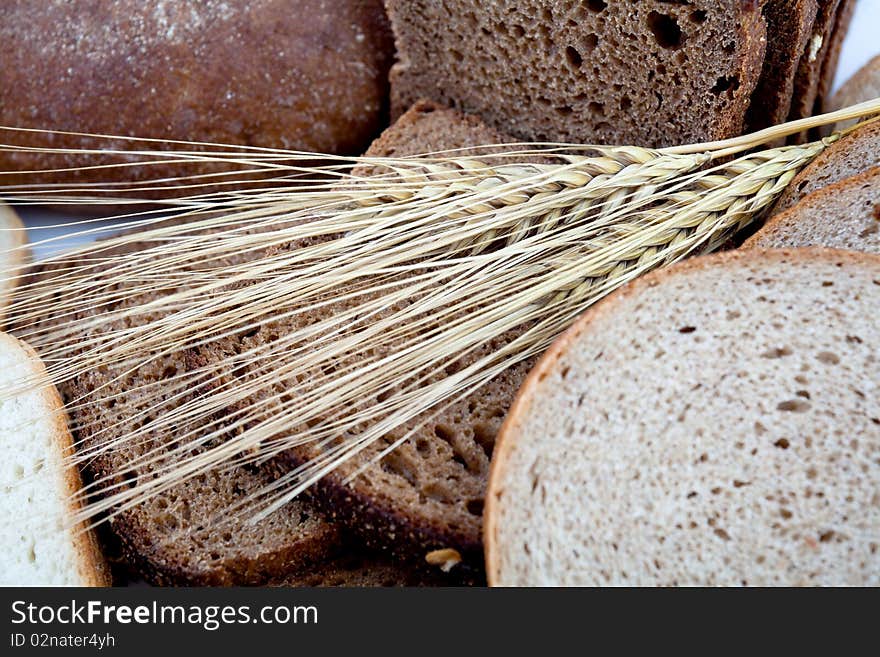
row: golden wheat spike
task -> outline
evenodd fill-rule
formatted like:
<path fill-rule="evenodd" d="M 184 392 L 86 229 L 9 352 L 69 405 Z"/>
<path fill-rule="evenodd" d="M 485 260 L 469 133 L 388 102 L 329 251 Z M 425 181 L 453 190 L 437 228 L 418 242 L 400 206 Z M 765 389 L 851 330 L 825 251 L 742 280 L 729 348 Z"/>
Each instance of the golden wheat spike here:
<path fill-rule="evenodd" d="M 267 327 L 284 325 L 276 339 L 166 377 L 161 386 L 141 383 L 128 391 L 147 401 L 117 424 L 80 422 L 80 463 L 133 444 L 144 447 L 131 465 L 151 472 L 131 489 L 110 475 L 92 484 L 106 496 L 86 509 L 85 516 L 119 512 L 204 471 L 266 459 L 297 444 L 321 443 L 326 449 L 246 502 L 266 514 L 356 456 L 394 428 L 422 420 L 480 386 L 511 365 L 539 353 L 580 312 L 601 297 L 644 272 L 713 248 L 772 204 L 793 176 L 837 137 L 810 144 L 762 150 L 728 159 L 791 133 L 880 110 L 880 101 L 724 142 L 654 151 L 632 147 L 541 148 L 532 144 L 492 155 L 492 162 L 456 153 L 422 158 L 360 159 L 356 162 L 386 174 L 355 179 L 336 157 L 315 156 L 327 166 L 300 167 L 298 153 L 269 153 L 273 169 L 335 180 L 288 190 L 254 190 L 238 195 L 189 197 L 175 222 L 136 212 L 123 220 L 139 229 L 49 260 L 42 274 L 14 294 L 8 317 L 47 359 L 50 378 L 60 385 L 96 371 L 108 372 L 99 385 L 69 399 L 68 410 L 81 411 L 99 401 L 126 404 L 125 394 L 103 392 L 166 354 L 188 352 Z M 490 353 L 440 377 L 435 374 L 511 330 L 518 334 Z M 264 154 L 235 153 L 238 163 L 264 166 Z M 216 156 L 182 150 L 182 159 Z M 541 154 L 552 156 L 549 164 L 533 160 Z M 232 370 L 245 371 L 244 378 L 228 377 Z M 73 202 L 86 198 L 78 187 Z"/>

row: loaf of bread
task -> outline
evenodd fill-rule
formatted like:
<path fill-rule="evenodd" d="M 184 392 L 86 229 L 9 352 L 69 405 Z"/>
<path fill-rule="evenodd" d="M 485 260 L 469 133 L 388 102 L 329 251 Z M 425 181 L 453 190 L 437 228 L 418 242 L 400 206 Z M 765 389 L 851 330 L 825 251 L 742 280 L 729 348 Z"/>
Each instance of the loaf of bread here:
<path fill-rule="evenodd" d="M 0 201 L 0 328 L 2 328 L 5 311 L 12 289 L 16 286 L 22 271 L 30 256 L 27 244 L 27 233 L 21 220 L 12 208 Z"/>
<path fill-rule="evenodd" d="M 821 246 L 880 254 L 880 166 L 869 171 L 830 185 L 808 195 L 792 207 L 776 215 L 756 233 L 743 244 L 743 248 L 772 248 Z"/>
<path fill-rule="evenodd" d="M 82 505 L 75 497 L 82 488 L 80 473 L 66 461 L 73 454 L 73 442 L 66 423 L 62 401 L 52 384 L 40 385 L 20 392 L 15 388 L 45 376 L 45 367 L 31 348 L 7 334 L 0 333 L 0 405 L 0 485 L 3 489 L 0 504 L 0 586 L 109 586 L 109 572 L 92 531 L 73 517 Z"/>
<path fill-rule="evenodd" d="M 489 125 L 522 139 L 558 142 L 593 143 L 630 143 L 654 146 L 719 139 L 739 134 L 764 64 L 765 26 L 759 3 L 753 0 L 720 0 L 715 2 L 673 3 L 660 0 L 622 2 L 553 0 L 507 0 L 489 3 L 455 0 L 438 3 L 427 0 L 388 0 L 386 4 L 395 34 L 399 57 L 391 72 L 392 114 L 397 117 L 421 97 L 481 116 Z"/>
<path fill-rule="evenodd" d="M 359 155 L 384 126 L 387 107 L 387 73 L 393 57 L 393 42 L 381 0 L 275 0 L 176 2 L 161 0 L 77 0 L 62 2 L 5 1 L 0 29 L 0 126 L 118 135 Z M 41 176 L 4 177 L 4 184 L 66 182 L 132 182 L 221 171 L 215 164 L 155 166 L 81 170 Z M 53 148 L 140 149 L 171 148 L 175 145 L 98 139 L 76 136 L 0 131 L 4 143 Z M 0 171 L 26 171 L 137 161 L 133 156 L 96 158 L 3 151 L 0 155 Z"/>
<path fill-rule="evenodd" d="M 880 328 L 875 316 L 880 303 L 880 256 L 822 249 L 734 252 L 694 259 L 639 279 L 594 307 L 554 344 L 525 382 L 500 434 L 488 487 L 485 531 L 489 582 L 495 585 L 880 585 L 880 508 L 877 485 L 880 480 L 880 369 L 877 362 Z"/>

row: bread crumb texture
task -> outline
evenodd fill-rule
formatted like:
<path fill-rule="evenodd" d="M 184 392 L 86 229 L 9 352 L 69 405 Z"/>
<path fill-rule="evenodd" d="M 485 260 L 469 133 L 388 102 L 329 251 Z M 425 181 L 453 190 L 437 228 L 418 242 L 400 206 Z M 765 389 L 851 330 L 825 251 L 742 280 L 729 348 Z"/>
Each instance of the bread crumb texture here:
<path fill-rule="evenodd" d="M 66 431 L 60 423 L 61 403 L 53 403 L 54 396 L 47 394 L 46 388 L 37 388 L 21 394 L 0 396 L 0 484 L 3 521 L 0 525 L 0 585 L 17 585 L 82 586 L 88 584 L 87 575 L 81 571 L 84 558 L 80 551 L 76 535 L 78 529 L 70 524 L 70 479 L 63 459 Z M 21 348 L 15 340 L 0 333 L 0 387 L 5 388 L 31 380 L 43 368 L 36 359 Z"/>
<path fill-rule="evenodd" d="M 490 483 L 490 582 L 507 585 L 880 585 L 880 329 L 875 316 L 880 304 L 880 257 L 812 249 L 795 251 L 769 251 L 697 260 L 639 283 L 596 309 L 528 384 L 500 443 L 501 458 Z"/>

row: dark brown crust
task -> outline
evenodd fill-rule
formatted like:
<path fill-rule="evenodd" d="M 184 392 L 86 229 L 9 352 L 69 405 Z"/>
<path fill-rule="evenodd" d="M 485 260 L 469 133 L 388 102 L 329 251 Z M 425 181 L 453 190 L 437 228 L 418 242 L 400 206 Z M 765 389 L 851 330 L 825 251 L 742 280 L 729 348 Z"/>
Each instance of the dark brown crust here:
<path fill-rule="evenodd" d="M 385 124 L 387 111 L 387 73 L 393 57 L 393 42 L 381 0 L 267 0 L 185 3 L 150 0 L 79 0 L 63 3 L 11 0 L 3 3 L 3 19 L 0 23 L 0 125 L 9 126 L 359 155 Z M 166 166 L 84 171 L 39 177 L 39 183 L 59 182 L 130 181 L 220 170 L 213 166 Z M 99 163 L 93 158 L 15 153 L 0 152 L 0 171 L 29 170 Z M 3 142 L 52 147 L 133 148 L 118 142 L 71 136 L 57 137 L 3 131 Z M 4 184 L 18 184 L 34 177 L 5 177 Z M 168 149 L 171 145 L 140 143 L 136 147 Z"/>
<path fill-rule="evenodd" d="M 834 28 L 823 65 L 814 108 L 814 114 L 821 113 L 829 100 L 831 91 L 837 71 L 842 47 L 849 29 L 856 6 L 856 0 L 841 0 L 836 19 Z"/>
<path fill-rule="evenodd" d="M 794 120 L 810 116 L 813 110 L 818 91 L 818 87 L 822 68 L 826 57 L 834 27 L 837 10 L 841 0 L 819 0 L 819 9 L 813 29 L 798 67 L 794 80 L 794 90 L 791 107 L 788 118 Z M 822 37 L 822 44 L 815 56 L 811 58 L 812 39 L 816 37 Z"/>
<path fill-rule="evenodd" d="M 818 0 L 768 0 L 764 7 L 764 15 L 767 22 L 767 47 L 762 74 L 748 110 L 746 122 L 749 131 L 755 131 L 784 122 L 789 115 L 794 91 L 794 77 L 810 36 L 818 10 Z"/>
<path fill-rule="evenodd" d="M 842 262 L 857 265 L 867 263 L 880 268 L 880 256 L 855 252 L 821 248 L 731 251 L 689 259 L 673 266 L 655 271 L 635 280 L 599 302 L 578 318 L 576 322 L 555 341 L 533 369 L 523 384 L 500 431 L 492 462 L 487 489 L 484 519 L 484 538 L 486 569 L 489 586 L 495 585 L 499 579 L 496 541 L 497 521 L 496 504 L 502 492 L 502 480 L 504 468 L 511 452 L 515 447 L 516 435 L 515 428 L 523 417 L 528 414 L 538 385 L 549 373 L 565 352 L 583 333 L 588 332 L 591 324 L 596 318 L 613 312 L 621 300 L 637 295 L 683 272 L 723 266 L 727 263 L 743 260 L 767 258 L 780 260 L 784 262 L 794 260 L 821 260 Z"/>
<path fill-rule="evenodd" d="M 101 550 L 94 531 L 83 522 L 78 525 L 74 534 L 74 545 L 79 558 L 79 575 L 84 586 L 102 587 L 111 585 L 110 570 Z M 51 385 L 45 385 L 43 389 L 45 406 L 48 413 L 52 414 L 55 424 L 56 448 L 65 459 L 74 453 L 73 439 L 67 425 L 63 402 L 57 389 Z M 65 475 L 67 492 L 70 500 L 68 512 L 71 516 L 79 512 L 83 507 L 77 496 L 82 489 L 83 483 L 79 472 L 75 467 L 67 468 Z M 0 342 L 5 342 L 9 348 L 21 350 L 29 357 L 38 375 L 46 376 L 45 366 L 36 351 L 26 343 L 6 333 L 0 333 Z"/>

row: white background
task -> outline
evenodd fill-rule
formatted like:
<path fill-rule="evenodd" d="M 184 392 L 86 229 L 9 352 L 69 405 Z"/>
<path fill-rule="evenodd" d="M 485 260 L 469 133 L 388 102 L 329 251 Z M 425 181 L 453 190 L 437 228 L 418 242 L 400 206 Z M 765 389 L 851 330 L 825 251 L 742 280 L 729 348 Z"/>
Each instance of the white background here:
<path fill-rule="evenodd" d="M 851 75 L 874 56 L 880 53 L 880 0 L 858 0 L 855 14 L 845 43 L 841 55 L 838 72 L 835 81 L 835 89 Z M 46 243 L 44 241 L 77 230 L 82 230 L 83 226 L 62 228 L 47 226 L 57 226 L 68 221 L 63 215 L 37 210 L 23 210 L 21 215 L 29 229 L 41 228 L 41 230 L 30 230 L 30 238 L 33 245 L 33 254 L 35 259 L 40 259 L 58 250 L 62 245 L 58 241 Z M 84 240 L 78 239 L 63 241 L 63 248 L 68 248 Z"/>

